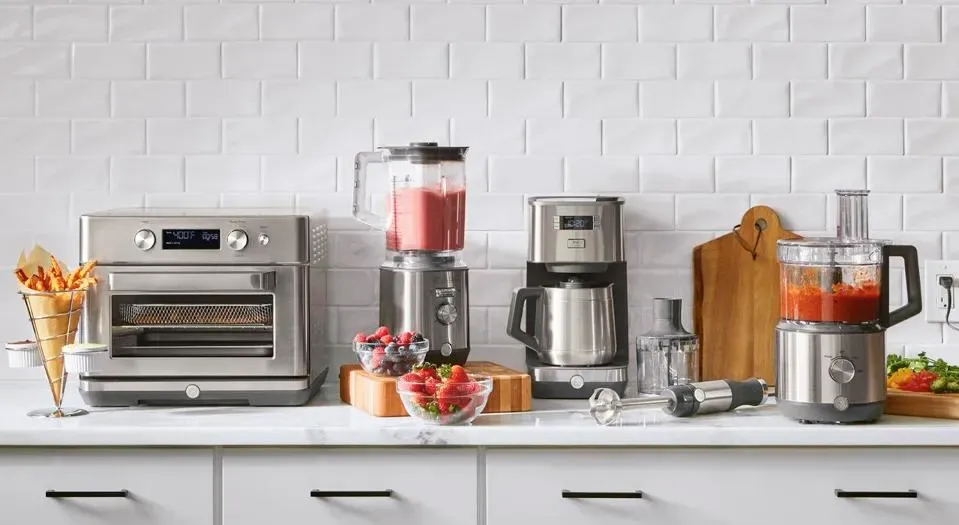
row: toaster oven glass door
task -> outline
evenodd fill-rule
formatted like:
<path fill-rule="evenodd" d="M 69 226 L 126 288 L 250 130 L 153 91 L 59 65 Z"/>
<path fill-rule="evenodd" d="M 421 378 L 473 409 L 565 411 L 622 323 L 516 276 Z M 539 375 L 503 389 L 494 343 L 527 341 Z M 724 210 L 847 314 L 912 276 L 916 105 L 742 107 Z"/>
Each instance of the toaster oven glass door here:
<path fill-rule="evenodd" d="M 274 356 L 274 295 L 269 293 L 251 293 L 247 294 L 195 295 L 188 294 L 112 295 L 112 356 L 117 357 L 160 358 L 183 357 L 248 357 L 269 358 Z"/>

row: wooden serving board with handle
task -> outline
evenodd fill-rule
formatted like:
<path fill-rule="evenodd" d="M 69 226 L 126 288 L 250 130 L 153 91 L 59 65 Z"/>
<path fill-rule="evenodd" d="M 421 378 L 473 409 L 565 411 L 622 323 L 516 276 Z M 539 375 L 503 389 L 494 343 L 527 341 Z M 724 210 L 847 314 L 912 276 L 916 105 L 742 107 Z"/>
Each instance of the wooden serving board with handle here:
<path fill-rule="evenodd" d="M 959 394 L 939 394 L 923 392 L 913 392 L 889 389 L 884 410 L 884 414 L 949 419 L 959 419 Z"/>
<path fill-rule="evenodd" d="M 702 380 L 762 378 L 770 385 L 775 385 L 774 359 L 775 331 L 780 309 L 779 288 L 780 283 L 779 266 L 776 250 L 778 240 L 801 237 L 782 228 L 779 217 L 773 209 L 765 206 L 756 206 L 748 210 L 733 231 L 696 247 L 693 252 L 694 296 L 693 311 L 694 329 L 700 340 L 700 371 Z"/>
<path fill-rule="evenodd" d="M 408 415 L 396 390 L 396 378 L 377 376 L 367 373 L 358 363 L 342 365 L 340 369 L 339 380 L 341 400 L 374 416 L 383 417 L 404 417 Z M 531 379 L 528 374 L 507 368 L 493 362 L 478 361 L 465 363 L 467 372 L 491 376 L 493 383 L 493 388 L 483 413 L 518 412 L 529 411 L 531 407 Z"/>

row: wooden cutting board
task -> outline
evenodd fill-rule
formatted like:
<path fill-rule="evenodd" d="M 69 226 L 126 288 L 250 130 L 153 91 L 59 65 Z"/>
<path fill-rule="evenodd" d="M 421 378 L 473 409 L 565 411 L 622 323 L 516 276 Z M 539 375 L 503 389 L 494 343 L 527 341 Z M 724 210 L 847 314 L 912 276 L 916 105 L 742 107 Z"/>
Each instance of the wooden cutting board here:
<path fill-rule="evenodd" d="M 396 390 L 396 378 L 376 376 L 368 373 L 358 364 L 341 365 L 339 379 L 341 400 L 374 416 L 383 417 L 404 417 L 408 415 Z M 531 407 L 531 379 L 528 374 L 507 368 L 492 362 L 478 361 L 465 363 L 465 367 L 469 372 L 492 376 L 493 388 L 483 413 L 514 412 L 530 411 Z"/>
<path fill-rule="evenodd" d="M 771 385 L 775 384 L 774 359 L 774 329 L 779 317 L 779 265 L 776 252 L 776 242 L 781 239 L 796 239 L 801 237 L 783 229 L 776 211 L 766 206 L 756 206 L 748 210 L 734 231 L 695 247 L 693 253 L 694 295 L 693 313 L 695 333 L 700 337 L 700 370 L 702 380 L 761 378 Z"/>
<path fill-rule="evenodd" d="M 921 392 L 911 392 L 895 390 L 887 390 L 887 397 L 884 410 L 884 414 L 949 419 L 959 419 L 959 394 L 937 394 Z"/>

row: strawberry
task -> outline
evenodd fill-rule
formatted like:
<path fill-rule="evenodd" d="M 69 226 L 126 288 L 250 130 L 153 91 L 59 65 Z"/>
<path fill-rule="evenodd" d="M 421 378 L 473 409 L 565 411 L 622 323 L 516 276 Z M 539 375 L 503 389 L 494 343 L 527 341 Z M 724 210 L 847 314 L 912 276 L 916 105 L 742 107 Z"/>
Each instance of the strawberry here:
<path fill-rule="evenodd" d="M 374 348 L 373 353 L 375 355 L 384 355 L 386 352 L 385 347 L 381 345 L 378 345 Z"/>
<path fill-rule="evenodd" d="M 360 332 L 355 335 L 353 342 L 358 343 L 365 343 L 367 339 L 367 336 L 361 332 Z"/>
<path fill-rule="evenodd" d="M 437 388 L 436 397 L 440 413 L 451 413 L 459 409 L 459 400 L 458 393 L 454 385 L 445 384 Z"/>
<path fill-rule="evenodd" d="M 422 392 L 424 388 L 423 381 L 418 374 L 411 372 L 402 376 L 399 381 L 402 386 L 403 390 L 411 392 Z"/>
<path fill-rule="evenodd" d="M 388 330 L 390 329 L 385 326 L 380 326 L 374 333 L 373 335 L 378 339 L 382 338 L 382 337 L 387 335 L 391 332 Z"/>
<path fill-rule="evenodd" d="M 383 355 L 373 355 L 370 361 L 369 369 L 375 369 L 379 368 L 382 364 L 384 357 Z"/>
<path fill-rule="evenodd" d="M 387 334 L 383 336 L 378 340 L 385 345 L 387 345 L 394 341 L 394 340 L 393 336 Z"/>
<path fill-rule="evenodd" d="M 459 365 L 453 365 L 450 370 L 449 376 L 446 379 L 447 382 L 452 383 L 466 383 L 471 382 L 466 369 Z"/>
<path fill-rule="evenodd" d="M 422 365 L 418 365 L 414 366 L 413 371 L 419 375 L 422 380 L 424 380 L 431 377 L 435 379 L 441 379 L 434 365 L 427 363 L 423 363 Z"/>
<path fill-rule="evenodd" d="M 431 397 L 421 393 L 416 393 L 412 398 L 413 403 L 418 406 L 425 409 L 432 401 Z"/>
<path fill-rule="evenodd" d="M 404 332 L 398 336 L 397 341 L 400 345 L 407 345 L 410 343 L 412 336 L 410 332 Z"/>
<path fill-rule="evenodd" d="M 434 395 L 436 392 L 439 386 L 443 385 L 439 380 L 433 377 L 427 377 L 423 382 L 423 392 L 428 395 Z"/>

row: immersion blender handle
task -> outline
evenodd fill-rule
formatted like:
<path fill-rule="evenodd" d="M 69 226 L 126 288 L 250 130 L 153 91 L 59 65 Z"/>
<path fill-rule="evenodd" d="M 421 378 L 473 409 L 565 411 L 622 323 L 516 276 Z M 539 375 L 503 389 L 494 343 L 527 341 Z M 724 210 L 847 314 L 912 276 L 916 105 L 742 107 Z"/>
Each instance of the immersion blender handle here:
<path fill-rule="evenodd" d="M 751 378 L 746 380 L 740 381 L 724 380 L 727 384 L 730 390 L 731 396 L 730 406 L 728 410 L 733 410 L 741 406 L 759 406 L 765 404 L 768 399 L 767 391 L 768 385 L 763 379 L 757 378 Z"/>
<path fill-rule="evenodd" d="M 918 255 L 916 247 L 907 245 L 885 245 L 882 251 L 880 296 L 880 325 L 887 328 L 902 322 L 922 312 L 922 303 Z M 904 262 L 908 301 L 905 305 L 891 312 L 889 310 L 889 291 L 890 281 L 889 261 L 890 257 L 901 257 Z"/>
<path fill-rule="evenodd" d="M 354 218 L 378 230 L 386 230 L 388 221 L 386 216 L 374 213 L 368 203 L 367 186 L 367 168 L 370 163 L 386 163 L 386 156 L 384 152 L 360 152 L 355 155 L 354 170 L 353 203 L 352 212 Z"/>
<path fill-rule="evenodd" d="M 731 411 L 741 406 L 758 406 L 764 404 L 767 400 L 767 384 L 762 378 L 753 378 L 742 381 L 724 380 L 717 380 L 677 385 L 669 387 L 663 393 L 674 399 L 664 410 L 671 415 L 677 417 L 688 417 L 704 414 Z"/>

